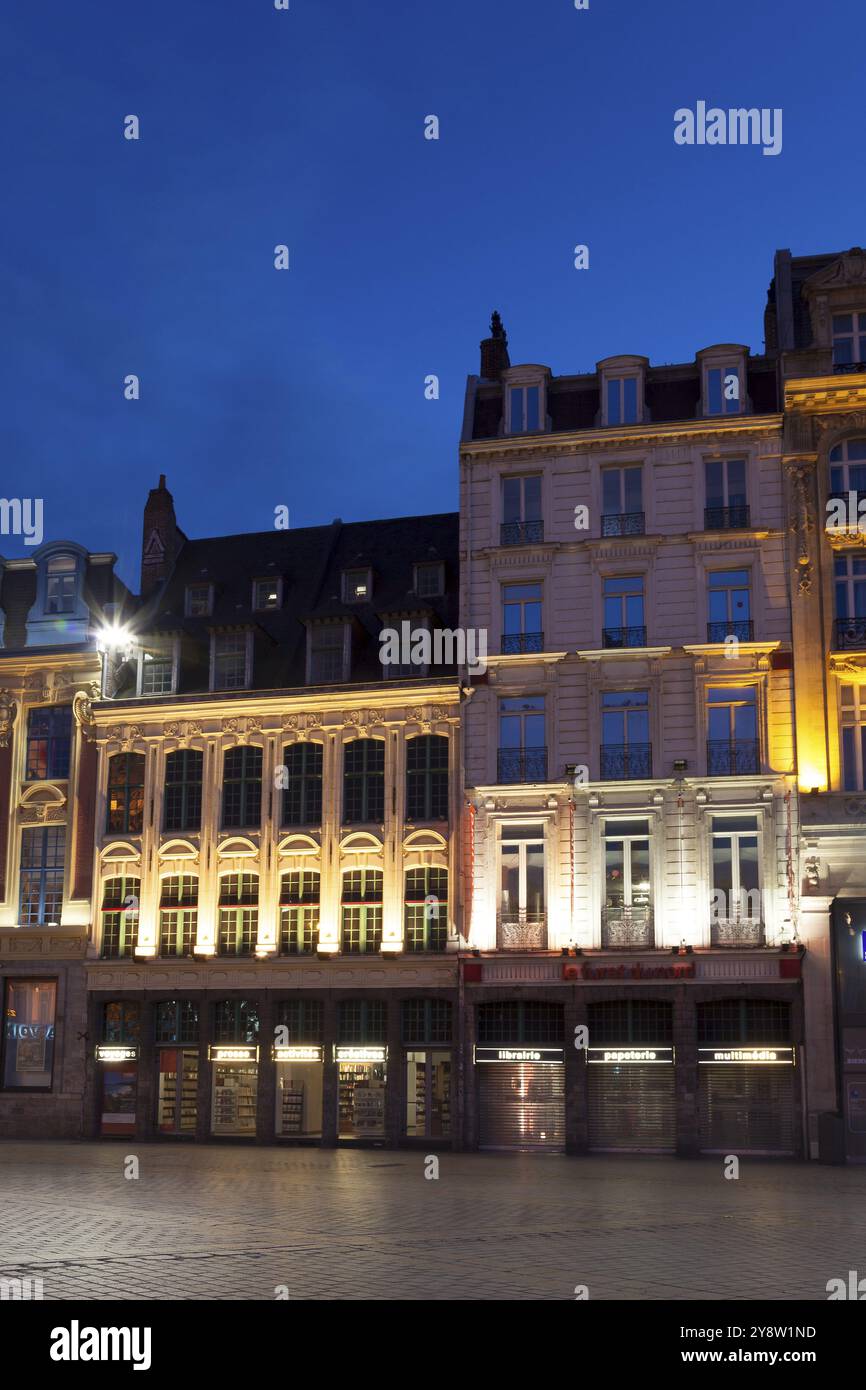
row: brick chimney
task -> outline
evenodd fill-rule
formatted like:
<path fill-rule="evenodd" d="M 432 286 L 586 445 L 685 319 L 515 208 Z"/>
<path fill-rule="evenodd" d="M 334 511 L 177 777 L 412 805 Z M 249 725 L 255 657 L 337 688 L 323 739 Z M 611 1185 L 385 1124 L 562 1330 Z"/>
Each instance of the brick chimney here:
<path fill-rule="evenodd" d="M 165 475 L 160 475 L 158 487 L 150 490 L 144 512 L 142 543 L 141 576 L 141 597 L 146 598 L 161 585 L 171 572 L 183 535 L 177 526 L 172 495 L 167 489 Z"/>
<path fill-rule="evenodd" d="M 499 380 L 503 371 L 511 365 L 508 351 L 507 336 L 498 311 L 493 311 L 490 324 L 491 336 L 481 341 L 480 345 L 481 355 L 480 375 L 482 379 L 493 381 Z"/>

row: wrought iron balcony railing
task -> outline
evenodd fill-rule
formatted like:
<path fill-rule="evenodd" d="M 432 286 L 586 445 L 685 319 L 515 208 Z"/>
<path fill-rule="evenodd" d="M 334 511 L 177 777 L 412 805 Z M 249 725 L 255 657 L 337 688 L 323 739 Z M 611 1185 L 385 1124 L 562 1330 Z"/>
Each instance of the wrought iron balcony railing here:
<path fill-rule="evenodd" d="M 502 546 L 514 546 L 543 541 L 544 537 L 544 524 L 542 520 L 523 521 L 503 523 L 501 529 L 500 542 Z"/>
<path fill-rule="evenodd" d="M 509 655 L 514 654 L 539 653 L 544 650 L 544 634 L 540 632 L 526 632 L 520 633 L 502 634 L 502 653 Z"/>
<path fill-rule="evenodd" d="M 746 529 L 750 527 L 750 507 L 745 504 L 725 507 L 712 506 L 705 508 L 705 530 L 713 530 Z"/>
<path fill-rule="evenodd" d="M 707 641 L 711 643 L 723 643 L 730 637 L 734 637 L 741 641 L 753 641 L 754 624 L 752 620 L 736 620 L 732 621 L 723 621 L 707 622 Z"/>
<path fill-rule="evenodd" d="M 652 777 L 652 746 L 648 743 L 633 743 L 626 745 L 605 744 L 601 747 L 600 770 L 602 780 L 627 780 Z"/>
<path fill-rule="evenodd" d="M 608 949 L 650 949 L 654 944 L 653 921 L 653 909 L 650 905 L 640 906 L 620 904 L 602 908 L 602 947 Z"/>
<path fill-rule="evenodd" d="M 747 775 L 760 772 L 759 751 L 758 740 L 708 740 L 707 745 L 707 775 Z"/>
<path fill-rule="evenodd" d="M 547 918 L 545 912 L 532 913 L 528 912 L 522 913 L 500 913 L 498 919 L 498 944 L 500 949 L 527 950 L 545 949 L 547 942 Z"/>
<path fill-rule="evenodd" d="M 755 918 L 732 918 L 712 917 L 711 922 L 711 945 L 722 947 L 754 947 L 763 945 L 764 934 L 762 920 Z"/>
<path fill-rule="evenodd" d="M 856 374 L 866 372 L 866 363 L 860 362 L 854 362 L 850 363 L 833 363 L 833 374 Z"/>
<path fill-rule="evenodd" d="M 646 646 L 647 631 L 646 626 L 622 626 L 618 627 L 604 627 L 603 632 L 603 647 L 615 649 L 635 647 L 640 648 Z"/>
<path fill-rule="evenodd" d="M 866 648 L 866 616 L 836 619 L 835 627 L 834 650 L 841 650 L 862 649 Z"/>
<path fill-rule="evenodd" d="M 547 781 L 547 747 L 521 749 L 498 749 L 498 782 L 503 783 L 513 783 Z"/>
<path fill-rule="evenodd" d="M 636 512 L 613 514 L 606 514 L 602 516 L 602 536 L 611 537 L 635 536 L 645 534 L 645 515 L 643 511 Z"/>

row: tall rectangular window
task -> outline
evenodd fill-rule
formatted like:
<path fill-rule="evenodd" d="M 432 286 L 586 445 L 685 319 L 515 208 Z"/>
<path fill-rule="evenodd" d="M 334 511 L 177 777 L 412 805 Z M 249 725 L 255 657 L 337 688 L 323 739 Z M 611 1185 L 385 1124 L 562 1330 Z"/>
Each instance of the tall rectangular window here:
<path fill-rule="evenodd" d="M 735 365 L 724 367 L 707 368 L 705 380 L 706 384 L 705 413 L 709 415 L 736 414 L 741 412 L 741 398 L 739 368 Z"/>
<path fill-rule="evenodd" d="M 385 745 L 382 739 L 358 739 L 344 745 L 344 791 L 343 820 L 344 824 L 364 822 L 383 822 L 385 808 L 384 767 Z"/>
<path fill-rule="evenodd" d="M 544 949 L 546 943 L 546 883 L 544 825 L 539 823 L 513 825 L 506 823 L 503 827 L 500 848 L 499 929 L 499 944 L 504 948 Z"/>
<path fill-rule="evenodd" d="M 254 874 L 223 875 L 220 880 L 218 931 L 218 954 L 223 955 L 251 955 L 255 944 L 258 927 L 258 876 Z"/>
<path fill-rule="evenodd" d="M 46 613 L 50 615 L 66 615 L 74 612 L 77 591 L 78 575 L 78 563 L 74 555 L 58 555 L 48 560 L 46 583 Z"/>
<path fill-rule="evenodd" d="M 709 688 L 707 692 L 708 775 L 736 775 L 757 773 L 760 769 L 757 722 L 756 690 L 753 686 L 726 688 Z"/>
<path fill-rule="evenodd" d="M 621 577 L 607 576 L 603 581 L 604 626 L 603 633 L 603 644 L 605 648 L 642 647 L 646 645 L 646 633 L 644 603 L 644 579 L 641 574 Z"/>
<path fill-rule="evenodd" d="M 746 486 L 746 464 L 744 459 L 705 460 L 705 528 L 710 530 L 747 528 L 750 524 L 750 518 Z"/>
<path fill-rule="evenodd" d="M 602 471 L 602 536 L 643 535 L 645 528 L 645 521 L 642 490 L 642 469 L 639 464 L 625 467 L 607 468 Z"/>
<path fill-rule="evenodd" d="M 376 953 L 380 951 L 382 938 L 382 913 L 383 875 L 381 870 L 363 869 L 349 871 L 343 874 L 342 906 L 342 950 L 346 953 Z"/>
<path fill-rule="evenodd" d="M 50 827 L 25 829 L 22 834 L 21 849 L 20 900 L 19 919 L 20 925 L 59 925 L 63 899 L 66 826 Z"/>
<path fill-rule="evenodd" d="M 530 653 L 541 652 L 543 648 L 542 613 L 542 587 L 540 583 L 502 585 L 502 654 Z"/>
<path fill-rule="evenodd" d="M 344 655 L 344 626 L 340 624 L 315 624 L 310 630 L 310 684 L 325 684 L 343 682 L 346 678 Z"/>
<path fill-rule="evenodd" d="M 283 765 L 286 769 L 282 808 L 282 822 L 283 826 L 319 825 L 322 818 L 323 750 L 322 744 L 311 742 L 300 742 L 283 749 Z"/>
<path fill-rule="evenodd" d="M 648 777 L 652 776 L 652 753 L 649 734 L 649 698 L 647 690 L 603 691 L 602 698 L 602 729 L 601 776 L 603 780 L 619 780 Z"/>
<path fill-rule="evenodd" d="M 280 954 L 305 954 L 314 952 L 318 945 L 320 890 L 320 873 L 314 870 L 285 872 L 281 877 L 280 906 Z"/>
<path fill-rule="evenodd" d="M 63 780 L 69 777 L 72 730 L 72 709 L 70 705 L 41 707 L 31 710 L 28 715 L 26 762 L 26 780 Z"/>
<path fill-rule="evenodd" d="M 610 948 L 617 947 L 647 948 L 653 945 L 649 825 L 645 820 L 629 821 L 606 821 L 604 831 L 605 875 L 605 902 L 602 911 L 602 945 Z"/>
<path fill-rule="evenodd" d="M 163 879 L 161 885 L 159 925 L 159 956 L 193 956 L 197 933 L 198 875 L 172 875 Z"/>
<path fill-rule="evenodd" d="M 760 944 L 760 926 L 763 918 L 760 885 L 758 818 L 753 815 L 736 817 L 713 817 L 712 836 L 712 875 L 711 928 L 715 945 Z"/>
<path fill-rule="evenodd" d="M 606 390 L 607 414 L 606 422 L 608 426 L 638 423 L 638 379 L 635 375 L 608 379 Z"/>
<path fill-rule="evenodd" d="M 842 769 L 843 783 L 845 791 L 866 790 L 866 686 L 842 685 L 840 689 L 840 710 L 842 753 Z"/>
<path fill-rule="evenodd" d="M 262 808 L 262 750 L 260 746 L 238 746 L 225 751 L 224 760 L 222 810 L 222 829 L 254 829 L 260 827 Z"/>
<path fill-rule="evenodd" d="M 541 503 L 541 474 L 522 476 L 509 476 L 502 480 L 502 498 L 503 518 L 501 530 L 501 545 L 515 545 L 542 541 L 544 537 Z"/>
<path fill-rule="evenodd" d="M 138 753 L 120 753 L 110 757 L 108 763 L 108 786 L 106 834 L 142 834 L 144 810 L 145 756 Z"/>
<path fill-rule="evenodd" d="M 498 782 L 522 782 L 545 781 L 547 777 L 547 756 L 545 722 L 545 700 L 543 696 L 526 696 L 501 699 L 499 704 Z"/>
<path fill-rule="evenodd" d="M 444 951 L 447 943 L 448 899 L 448 873 L 446 869 L 435 867 L 420 867 L 406 871 L 405 879 L 404 938 L 407 952 Z"/>
<path fill-rule="evenodd" d="M 213 679 L 212 690 L 242 689 L 248 685 L 247 665 L 248 633 L 213 634 Z"/>
<path fill-rule="evenodd" d="M 2 1045 L 2 1086 L 8 1090 L 50 1090 L 52 1086 L 57 982 L 53 980 L 7 978 L 5 983 L 4 1022 Z"/>
<path fill-rule="evenodd" d="M 407 818 L 411 821 L 448 820 L 449 775 L 448 771 L 449 739 L 440 735 L 423 735 L 406 740 L 407 772 L 406 776 Z"/>
<path fill-rule="evenodd" d="M 535 386 L 512 386 L 509 391 L 509 433 L 514 434 L 538 431 L 540 427 L 540 387 Z"/>
<path fill-rule="evenodd" d="M 834 366 L 843 367 L 866 363 L 866 314 L 858 313 L 832 315 L 832 345 Z"/>
<path fill-rule="evenodd" d="M 163 829 L 167 831 L 199 831 L 201 822 L 203 763 L 203 752 L 192 749 L 177 749 L 168 754 L 166 759 Z"/>
<path fill-rule="evenodd" d="M 140 902 L 140 878 L 119 876 L 106 880 L 103 887 L 101 931 L 101 956 L 105 959 L 119 959 L 132 957 L 136 948 Z"/>
<path fill-rule="evenodd" d="M 162 695 L 172 693 L 174 681 L 174 644 L 172 639 L 154 639 L 141 649 L 139 654 L 138 691 L 139 695 Z"/>
<path fill-rule="evenodd" d="M 751 641 L 753 634 L 751 616 L 750 573 L 747 569 L 712 571 L 707 575 L 708 589 L 707 597 L 708 605 L 708 642 L 724 642 L 731 636 L 743 641 Z"/>

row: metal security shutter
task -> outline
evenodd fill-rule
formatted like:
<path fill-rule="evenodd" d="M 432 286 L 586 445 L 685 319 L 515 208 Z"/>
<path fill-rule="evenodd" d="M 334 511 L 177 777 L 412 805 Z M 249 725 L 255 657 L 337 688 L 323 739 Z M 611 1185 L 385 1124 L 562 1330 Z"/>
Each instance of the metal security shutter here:
<path fill-rule="evenodd" d="M 705 1064 L 699 1067 L 699 1140 L 702 1151 L 747 1152 L 790 1154 L 795 1152 L 794 1099 L 795 1068 L 787 1066 Z"/>
<path fill-rule="evenodd" d="M 478 1067 L 480 1106 L 480 1143 L 482 1148 L 503 1148 L 563 1150 L 565 1145 L 564 1066 L 532 1063 L 486 1065 Z"/>
<path fill-rule="evenodd" d="M 595 1150 L 648 1150 L 674 1152 L 676 1144 L 675 1069 L 674 1065 L 632 1064 L 625 1065 L 588 1065 L 588 1103 L 589 1147 Z"/>

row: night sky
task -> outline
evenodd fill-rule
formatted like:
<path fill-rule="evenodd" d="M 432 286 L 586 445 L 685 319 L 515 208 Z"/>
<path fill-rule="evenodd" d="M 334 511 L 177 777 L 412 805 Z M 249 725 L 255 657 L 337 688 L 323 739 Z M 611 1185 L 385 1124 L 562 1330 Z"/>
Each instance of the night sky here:
<path fill-rule="evenodd" d="M 866 13 L 862 1 L 740 0 L 713 6 L 689 0 L 595 0 L 582 12 L 570 0 L 296 1 L 283 13 L 269 0 L 5 0 L 0 21 L 3 158 L 0 496 L 44 497 L 45 535 L 119 553 L 121 576 L 137 586 L 141 512 L 148 490 L 165 471 L 182 527 L 191 537 L 269 528 L 275 505 L 289 505 L 292 526 L 453 509 L 457 504 L 457 448 L 465 385 L 494 306 L 503 313 L 513 362 L 544 362 L 556 372 L 586 371 L 610 353 L 640 352 L 656 363 L 692 360 L 696 349 L 721 340 L 762 348 L 762 311 L 777 246 L 805 255 L 865 243 L 863 128 Z M 675 108 L 708 104 L 783 108 L 783 153 L 767 158 L 758 147 L 677 147 L 673 138 Z M 29 554 L 19 538 L 0 535 L 0 555 Z M 575 243 L 590 245 L 590 271 L 573 269 Z M 275 244 L 290 246 L 290 271 L 273 269 Z M 126 374 L 140 375 L 141 400 L 124 400 Z M 424 377 L 439 374 L 441 399 L 424 400 Z M 425 115 L 440 118 L 439 142 L 423 139 Z M 141 139 L 122 138 L 126 115 L 140 117 Z"/>

